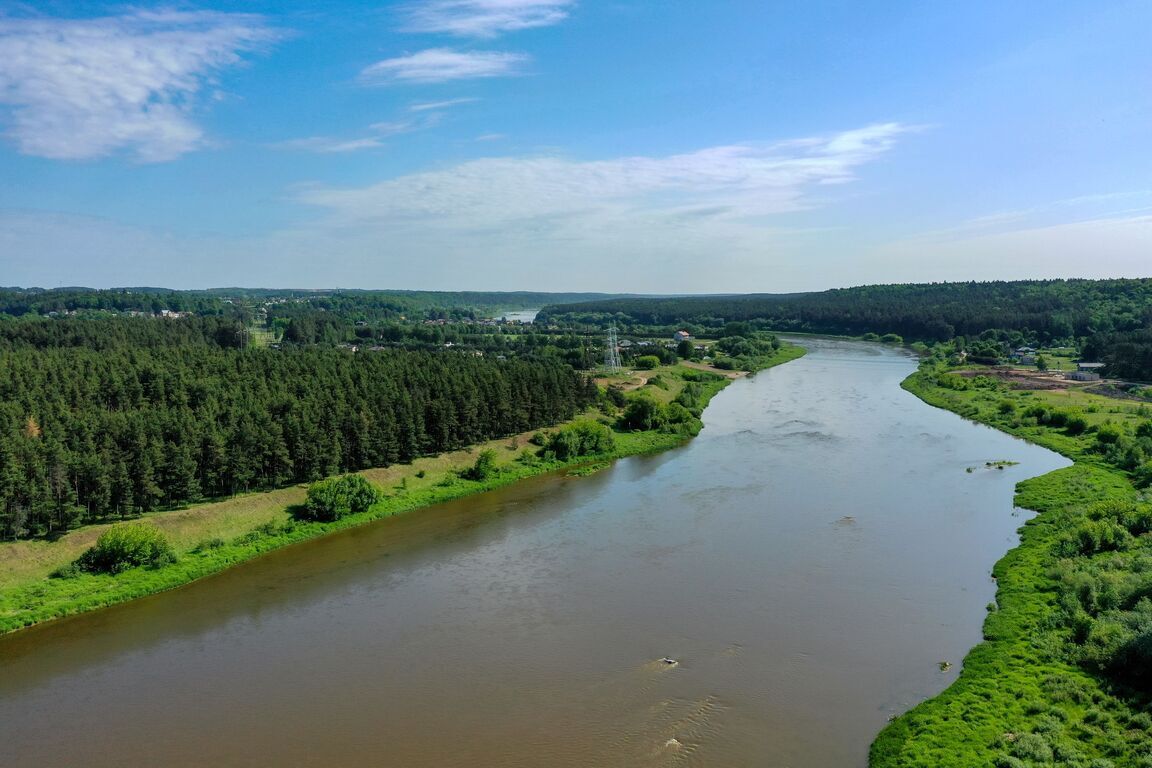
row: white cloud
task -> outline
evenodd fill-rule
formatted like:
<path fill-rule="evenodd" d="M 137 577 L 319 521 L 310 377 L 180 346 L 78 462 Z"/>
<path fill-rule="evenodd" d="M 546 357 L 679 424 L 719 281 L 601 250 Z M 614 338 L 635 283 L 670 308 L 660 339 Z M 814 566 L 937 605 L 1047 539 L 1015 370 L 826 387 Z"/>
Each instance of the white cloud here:
<path fill-rule="evenodd" d="M 501 33 L 555 25 L 567 18 L 569 10 L 575 5 L 575 0 L 425 0 L 408 5 L 404 10 L 406 21 L 405 30 L 414 32 L 443 33 L 464 37 L 492 37 Z"/>
<path fill-rule="evenodd" d="M 921 239 L 927 241 L 947 240 L 1026 230 L 1041 230 L 1061 224 L 1073 224 L 1077 222 L 1119 220 L 1152 210 L 1152 190 L 1133 190 L 1129 191 L 1085 195 L 1041 202 L 1026 208 L 994 212 L 967 219 L 956 225 L 911 235 L 909 239 Z"/>
<path fill-rule="evenodd" d="M 258 284 L 271 272 L 291 284 L 494 289 L 530 288 L 667 292 L 770 291 L 802 290 L 844 283 L 855 269 L 872 269 L 870 282 L 885 281 L 894 273 L 885 264 L 900 261 L 890 252 L 865 261 L 856 232 L 838 228 L 832 190 L 854 180 L 864 167 L 885 155 L 909 128 L 898 124 L 884 124 L 798 142 L 715 146 L 667 156 L 639 156 L 586 161 L 554 156 L 488 158 L 398 177 L 368 186 L 338 189 L 319 185 L 295 189 L 293 199 L 316 208 L 317 216 L 299 218 L 293 227 L 240 239 L 175 241 L 96 229 L 67 236 L 65 223 L 25 229 L 14 241 L 5 242 L 0 210 L 0 251 L 16 262 L 11 281 L 31 282 L 29 275 L 70 271 L 61 266 L 112 254 L 121 265 L 129 258 L 115 250 L 118 239 L 139 262 L 139 280 L 114 272 L 119 284 L 157 282 L 158 268 L 190 253 L 210 253 L 213 263 L 187 284 Z M 916 276 L 933 277 L 926 267 Z"/>
<path fill-rule="evenodd" d="M 72 20 L 43 17 L 0 19 L 0 104 L 8 108 L 7 135 L 24 154 L 56 159 L 90 159 L 129 149 L 143 162 L 164 162 L 205 145 L 205 136 L 192 117 L 198 96 L 220 71 L 241 64 L 243 53 L 265 46 L 279 37 L 259 16 L 247 14 L 138 10 L 119 16 Z"/>
<path fill-rule="evenodd" d="M 439 101 L 413 104 L 408 107 L 409 112 L 420 112 L 437 110 L 441 110 L 460 105 L 478 102 L 481 99 L 474 97 L 463 97 Z"/>
<path fill-rule="evenodd" d="M 331 154 L 336 153 L 348 153 L 362 150 L 379 148 L 385 146 L 384 138 L 409 133 L 434 127 L 440 123 L 443 117 L 443 112 L 421 112 L 409 119 L 379 122 L 369 125 L 368 130 L 374 135 L 360 138 L 346 138 L 321 136 L 290 140 L 274 143 L 269 146 L 275 149 L 306 151 Z"/>
<path fill-rule="evenodd" d="M 279 142 L 269 145 L 275 149 L 306 151 L 328 154 L 341 154 L 383 147 L 384 143 L 380 138 L 368 137 L 349 139 L 334 137 L 317 136 Z"/>
<path fill-rule="evenodd" d="M 907 126 L 891 123 L 849 131 L 805 143 L 759 146 L 751 144 L 720 146 L 664 157 L 633 157 L 583 162 L 557 157 L 490 158 L 472 161 L 447 169 L 409 175 L 364 188 L 345 189 L 311 188 L 300 195 L 304 202 L 329 209 L 342 223 L 429 219 L 444 227 L 512 227 L 527 221 L 609 218 L 627 220 L 639 215 L 667 219 L 713 217 L 750 218 L 800 210 L 812 205 L 806 198 L 814 186 L 847 183 L 855 178 L 855 168 L 888 150 Z"/>
<path fill-rule="evenodd" d="M 516 75 L 520 74 L 522 66 L 531 60 L 526 54 L 490 51 L 467 52 L 444 48 L 433 48 L 406 56 L 388 59 L 370 65 L 361 72 L 361 79 L 368 84 L 380 84 L 392 82 L 434 83 L 454 80 Z"/>

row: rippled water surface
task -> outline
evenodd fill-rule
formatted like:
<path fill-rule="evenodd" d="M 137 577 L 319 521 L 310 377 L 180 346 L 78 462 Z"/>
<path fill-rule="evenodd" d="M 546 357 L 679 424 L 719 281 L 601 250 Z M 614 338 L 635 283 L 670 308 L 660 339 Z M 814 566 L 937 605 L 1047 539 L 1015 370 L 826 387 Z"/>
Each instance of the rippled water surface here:
<path fill-rule="evenodd" d="M 181 590 L 0 639 L 0 765 L 9 766 L 793 766 L 863 766 L 868 744 L 889 716 L 946 687 L 958 671 L 940 672 L 939 661 L 957 662 L 976 641 L 993 588 L 988 573 L 1024 520 L 1010 503 L 1015 482 L 1067 464 L 1054 454 L 924 405 L 897 386 L 915 363 L 896 351 L 858 343 L 805 340 L 809 356 L 729 386 L 706 411 L 706 430 L 686 447 L 657 456 L 629 459 L 588 478 L 549 477 L 293 547 Z M 992 459 L 1021 462 L 1003 471 L 983 469 Z"/>

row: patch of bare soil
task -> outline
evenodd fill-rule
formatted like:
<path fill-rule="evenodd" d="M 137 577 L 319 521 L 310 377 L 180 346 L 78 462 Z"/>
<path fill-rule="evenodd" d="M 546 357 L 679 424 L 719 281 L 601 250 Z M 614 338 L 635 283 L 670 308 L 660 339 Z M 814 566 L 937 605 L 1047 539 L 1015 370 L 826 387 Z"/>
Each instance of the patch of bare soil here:
<path fill-rule="evenodd" d="M 997 379 L 1016 389 L 1029 390 L 1067 390 L 1078 383 L 1063 378 L 1063 373 L 1057 372 L 1042 372 L 1024 369 L 995 368 L 984 370 L 972 370 L 957 372 L 962 376 L 970 378 L 982 375 Z"/>

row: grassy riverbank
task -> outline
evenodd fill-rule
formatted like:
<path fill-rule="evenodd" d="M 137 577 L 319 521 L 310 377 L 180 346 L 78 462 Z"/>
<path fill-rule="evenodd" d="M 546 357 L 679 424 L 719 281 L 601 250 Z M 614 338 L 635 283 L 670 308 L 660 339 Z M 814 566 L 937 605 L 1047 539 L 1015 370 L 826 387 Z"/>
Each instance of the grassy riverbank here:
<path fill-rule="evenodd" d="M 566 469 L 581 475 L 607 466 L 614 459 L 666 450 L 683 443 L 702 426 L 695 414 L 692 423 L 678 425 L 676 430 L 615 431 L 612 451 L 562 461 L 541 456 L 527 433 L 448 454 L 361 473 L 384 491 L 384 499 L 365 512 L 328 523 L 297 520 L 291 509 L 304 501 L 304 487 L 294 487 L 148 516 L 144 519 L 161 529 L 177 549 L 177 562 L 158 569 L 137 568 L 115 575 L 83 573 L 66 578 L 49 578 L 50 572 L 76 559 L 109 526 L 90 526 L 57 540 L 0 544 L 0 634 L 57 618 L 77 614 L 178 587 L 276 549 L 376 520 L 508 485 L 526 478 Z M 697 413 L 736 376 L 728 372 L 702 373 L 697 366 L 676 365 L 647 372 L 642 384 L 628 393 L 643 393 L 662 404 L 672 403 L 689 383 L 699 392 Z M 480 482 L 460 476 L 484 449 L 496 452 L 496 471 Z M 774 356 L 760 360 L 762 369 L 785 363 L 804 354 L 803 348 L 786 345 Z M 605 404 L 580 418 L 609 422 L 616 416 L 607 397 Z"/>
<path fill-rule="evenodd" d="M 1149 511 L 1124 468 L 1140 448 L 1149 413 L 1138 405 L 1080 393 L 1021 391 L 982 377 L 964 377 L 930 365 L 905 380 L 904 387 L 928 403 L 1048 447 L 1074 460 L 1074 465 L 1018 484 L 1015 504 L 1040 513 L 1022 528 L 1021 543 L 995 565 L 998 593 L 984 626 L 985 641 L 969 652 L 959 679 L 941 694 L 895 719 L 872 744 L 871 768 L 940 768 L 1060 766 L 1083 768 L 1152 767 L 1152 723 L 1146 674 L 1148 625 L 1142 617 L 1152 593 L 1152 539 L 1146 529 Z"/>

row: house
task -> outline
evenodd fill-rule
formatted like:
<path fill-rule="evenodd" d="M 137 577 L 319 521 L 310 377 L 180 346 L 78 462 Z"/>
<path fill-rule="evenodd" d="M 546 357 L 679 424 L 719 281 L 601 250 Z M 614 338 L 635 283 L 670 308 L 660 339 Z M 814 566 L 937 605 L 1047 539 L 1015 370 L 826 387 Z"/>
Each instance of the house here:
<path fill-rule="evenodd" d="M 1095 373 L 1100 373 L 1106 364 L 1098 362 L 1077 362 L 1077 371 Z"/>
<path fill-rule="evenodd" d="M 1079 371 L 1070 372 L 1065 375 L 1065 378 L 1069 380 L 1086 382 L 1087 381 L 1099 381 L 1101 377 L 1097 372 Z"/>
<path fill-rule="evenodd" d="M 691 335 L 688 331 L 684 330 L 679 330 L 675 332 L 673 339 L 676 343 L 683 341 L 691 339 Z"/>

